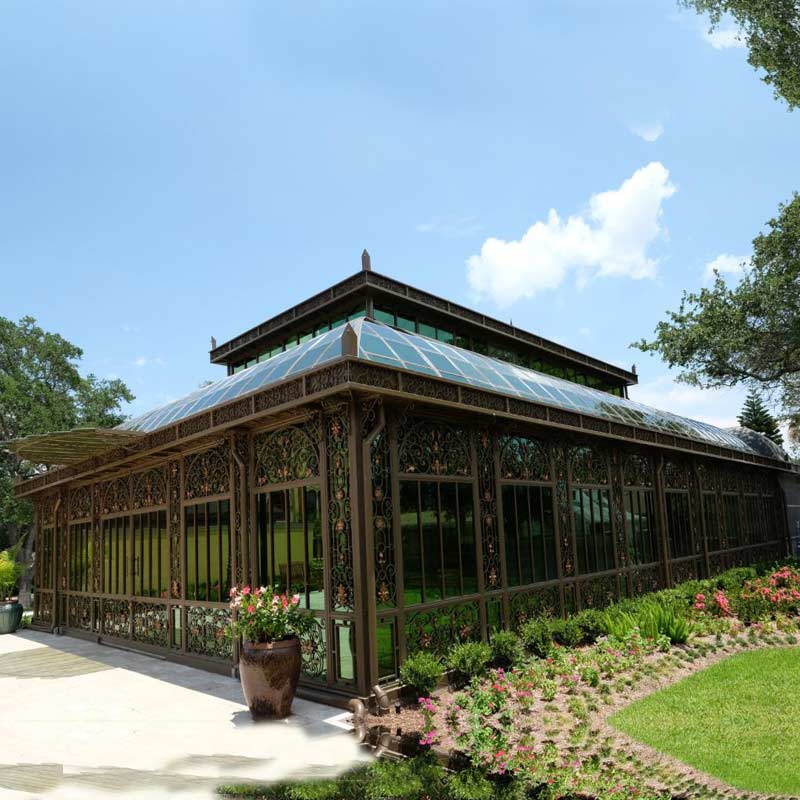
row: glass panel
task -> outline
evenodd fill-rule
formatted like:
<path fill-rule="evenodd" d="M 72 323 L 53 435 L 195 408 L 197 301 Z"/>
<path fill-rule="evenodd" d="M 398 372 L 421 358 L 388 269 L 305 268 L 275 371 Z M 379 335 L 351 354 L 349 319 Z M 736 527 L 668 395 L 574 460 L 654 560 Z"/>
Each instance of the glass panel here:
<path fill-rule="evenodd" d="M 354 652 L 355 648 L 354 635 L 354 629 L 349 621 L 336 620 L 334 624 L 336 637 L 335 641 L 336 653 L 336 674 L 339 682 L 352 683 L 355 678 L 355 663 Z"/>
<path fill-rule="evenodd" d="M 702 507 L 704 527 L 704 533 L 706 540 L 706 544 L 709 551 L 717 551 L 721 547 L 719 518 L 716 495 L 711 493 L 703 493 L 702 498 Z"/>
<path fill-rule="evenodd" d="M 308 608 L 320 610 L 325 608 L 323 545 L 321 521 L 320 490 L 316 487 L 307 487 L 305 491 L 305 509 L 308 543 L 309 573 Z"/>
<path fill-rule="evenodd" d="M 458 500 L 459 510 L 461 550 L 462 580 L 464 594 L 473 594 L 477 592 L 477 562 L 474 521 L 472 486 L 470 483 L 458 483 Z"/>
<path fill-rule="evenodd" d="M 741 539 L 741 525 L 739 513 L 739 495 L 727 494 L 723 496 L 723 505 L 725 520 L 725 530 L 728 548 L 733 548 L 738 547 L 742 544 Z"/>
<path fill-rule="evenodd" d="M 575 526 L 579 573 L 586 574 L 614 569 L 613 538 L 612 534 L 609 491 L 604 489 L 574 489 L 573 494 L 573 515 Z"/>
<path fill-rule="evenodd" d="M 515 486 L 502 486 L 501 492 L 503 509 L 503 524 L 505 545 L 506 567 L 507 581 L 509 586 L 521 586 L 520 571 L 520 562 L 518 538 L 518 525 L 516 513 Z"/>
<path fill-rule="evenodd" d="M 440 487 L 441 509 L 442 549 L 444 560 L 444 593 L 447 598 L 462 594 L 460 571 L 460 548 L 458 524 L 457 485 L 452 483 L 442 483 Z"/>
<path fill-rule="evenodd" d="M 397 671 L 395 621 L 392 617 L 378 620 L 376 637 L 377 643 L 378 673 L 378 681 L 388 681 L 397 678 Z"/>
<path fill-rule="evenodd" d="M 443 578 L 441 543 L 440 537 L 439 524 L 437 483 L 432 482 L 420 482 L 420 520 L 423 549 L 424 581 L 424 601 L 428 602 L 442 598 Z"/>
<path fill-rule="evenodd" d="M 668 537 L 671 558 L 686 557 L 692 555 L 692 545 L 689 509 L 689 497 L 687 492 L 668 492 L 666 494 Z"/>

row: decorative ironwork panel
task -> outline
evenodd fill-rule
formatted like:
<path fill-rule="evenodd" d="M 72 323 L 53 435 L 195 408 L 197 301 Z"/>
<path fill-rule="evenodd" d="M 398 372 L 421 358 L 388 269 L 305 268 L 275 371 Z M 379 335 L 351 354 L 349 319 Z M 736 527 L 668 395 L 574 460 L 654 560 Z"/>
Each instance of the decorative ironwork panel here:
<path fill-rule="evenodd" d="M 103 632 L 108 635 L 124 639 L 130 639 L 130 625 L 131 605 L 130 601 L 124 600 L 103 600 L 102 604 L 103 622 Z"/>
<path fill-rule="evenodd" d="M 99 513 L 105 515 L 126 512 L 130 510 L 130 476 L 123 476 L 111 481 L 99 485 Z"/>
<path fill-rule="evenodd" d="M 554 469 L 556 481 L 556 502 L 558 521 L 559 545 L 562 577 L 568 577 L 574 575 L 575 565 L 575 559 L 571 525 L 570 500 L 568 487 L 567 462 L 566 450 L 563 446 L 557 445 L 552 448 Z"/>
<path fill-rule="evenodd" d="M 248 489 L 250 485 L 249 472 L 249 437 L 243 433 L 236 433 L 234 440 L 234 448 L 242 464 L 235 464 L 236 475 L 234 482 L 233 540 L 233 551 L 235 555 L 236 571 L 234 577 L 234 582 L 237 586 L 241 586 L 245 583 L 243 554 L 244 554 L 243 540 L 245 531 L 250 530 L 250 503 L 246 502 Z M 244 499 L 242 494 L 244 486 Z"/>
<path fill-rule="evenodd" d="M 43 498 L 39 504 L 39 527 L 52 527 L 55 523 L 55 518 L 56 502 L 58 498 L 58 494 L 52 494 Z"/>
<path fill-rule="evenodd" d="M 549 446 L 547 442 L 527 437 L 508 435 L 504 435 L 499 438 L 500 464 L 500 479 L 509 479 L 546 482 L 552 481 L 552 471 Z"/>
<path fill-rule="evenodd" d="M 690 560 L 672 561 L 670 569 L 671 573 L 672 584 L 675 585 L 691 580 L 696 580 L 700 577 L 699 562 L 695 558 Z"/>
<path fill-rule="evenodd" d="M 497 521 L 497 500 L 495 494 L 495 472 L 493 438 L 487 430 L 478 431 L 476 439 L 480 528 L 483 571 L 484 591 L 490 591 L 501 587 L 500 542 L 499 527 Z"/>
<path fill-rule="evenodd" d="M 560 592 L 558 585 L 527 591 L 517 592 L 511 595 L 509 603 L 511 620 L 511 625 L 515 628 L 520 627 L 530 619 L 540 616 L 560 616 L 561 610 Z"/>
<path fill-rule="evenodd" d="M 354 607 L 354 589 L 352 523 L 350 488 L 351 481 L 349 455 L 350 427 L 349 406 L 343 405 L 325 415 L 325 425 L 328 491 L 328 516 L 330 539 L 331 582 L 331 607 L 337 611 L 352 611 Z"/>
<path fill-rule="evenodd" d="M 68 626 L 75 629 L 88 630 L 92 629 L 91 611 L 92 605 L 92 598 L 84 596 L 70 596 L 68 602 Z"/>
<path fill-rule="evenodd" d="M 167 504 L 167 469 L 165 465 L 145 472 L 133 474 L 132 505 L 134 509 L 148 508 L 158 506 L 163 506 Z"/>
<path fill-rule="evenodd" d="M 96 595 L 102 592 L 103 570 L 103 556 L 102 527 L 95 519 L 92 526 L 91 536 L 92 540 L 92 583 L 93 591 Z"/>
<path fill-rule="evenodd" d="M 179 459 L 169 463 L 168 471 L 169 477 L 169 507 L 168 511 L 169 525 L 169 542 L 170 554 L 169 558 L 170 592 L 172 599 L 180 599 L 182 595 L 181 544 L 181 467 Z"/>
<path fill-rule="evenodd" d="M 70 520 L 84 519 L 90 517 L 92 513 L 92 495 L 90 486 L 83 486 L 70 490 L 68 502 L 68 515 Z"/>
<path fill-rule="evenodd" d="M 596 484 L 607 485 L 609 481 L 609 458 L 607 450 L 603 448 L 585 446 L 569 447 L 569 460 L 571 479 L 573 483 L 584 484 Z"/>
<path fill-rule="evenodd" d="M 686 462 L 669 459 L 665 461 L 664 468 L 664 479 L 666 488 L 670 489 L 687 490 L 691 487 L 691 466 Z"/>
<path fill-rule="evenodd" d="M 651 592 L 659 590 L 662 586 L 662 569 L 660 565 L 635 568 L 629 571 L 628 576 L 628 591 L 630 595 L 636 597 Z"/>
<path fill-rule="evenodd" d="M 230 613 L 228 609 L 199 607 L 187 607 L 187 631 L 186 646 L 188 652 L 208 657 L 228 659 L 232 657 L 232 640 L 227 633 L 227 628 L 230 622 Z"/>
<path fill-rule="evenodd" d="M 167 607 L 163 605 L 140 603 L 133 604 L 133 638 L 138 641 L 162 648 L 167 648 L 169 644 L 168 633 Z"/>
<path fill-rule="evenodd" d="M 471 460 L 468 443 L 470 438 L 464 431 L 445 424 L 429 420 L 418 420 L 401 424 L 398 437 L 399 461 L 399 472 L 421 474 L 467 476 L 471 474 Z"/>
<path fill-rule="evenodd" d="M 385 429 L 375 436 L 370 447 L 371 504 L 374 545 L 375 594 L 379 608 L 390 608 L 396 606 L 396 575 L 395 552 L 392 521 L 392 512 L 390 451 L 387 433 Z"/>
<path fill-rule="evenodd" d="M 632 486 L 653 488 L 653 474 L 652 467 L 649 457 L 635 453 L 626 453 L 623 459 L 623 480 L 625 486 Z"/>
<path fill-rule="evenodd" d="M 61 506 L 58 512 L 59 522 L 57 530 L 55 531 L 57 551 L 59 560 L 58 573 L 58 587 L 63 591 L 68 590 L 69 564 L 69 540 L 67 518 L 67 507 Z M 64 619 L 63 614 L 59 619 Z"/>
<path fill-rule="evenodd" d="M 37 590 L 34 594 L 34 623 L 41 625 L 51 625 L 53 617 L 53 607 L 54 595 L 52 591 Z"/>
<path fill-rule="evenodd" d="M 405 622 L 405 633 L 409 655 L 421 650 L 427 650 L 443 656 L 454 643 L 481 639 L 479 607 L 477 601 L 468 603 L 450 606 L 442 606 L 409 614 Z"/>
<path fill-rule="evenodd" d="M 259 486 L 284 483 L 318 476 L 320 472 L 319 439 L 319 423 L 315 420 L 301 425 L 293 426 L 263 433 L 257 436 L 254 441 L 255 455 L 255 484 Z"/>
<path fill-rule="evenodd" d="M 184 464 L 185 476 L 184 497 L 188 500 L 209 496 L 224 494 L 230 492 L 230 461 L 229 444 L 227 440 L 213 448 L 186 458 Z"/>
<path fill-rule="evenodd" d="M 716 469 L 711 465 L 700 462 L 697 466 L 697 472 L 700 485 L 702 491 L 716 491 L 719 486 L 718 474 Z"/>
<path fill-rule="evenodd" d="M 618 583 L 616 574 L 581 580 L 578 585 L 578 589 L 582 608 L 603 608 L 618 600 Z"/>
<path fill-rule="evenodd" d="M 619 569 L 626 567 L 628 563 L 627 531 L 625 521 L 625 514 L 623 490 L 623 471 L 620 464 L 623 459 L 623 454 L 616 449 L 613 453 L 613 468 L 611 474 L 611 479 L 614 525 L 615 533 L 616 565 Z"/>
<path fill-rule="evenodd" d="M 327 673 L 327 655 L 325 629 L 325 623 L 323 619 L 315 618 L 316 624 L 301 639 L 302 672 L 304 677 L 319 680 L 324 680 Z"/>

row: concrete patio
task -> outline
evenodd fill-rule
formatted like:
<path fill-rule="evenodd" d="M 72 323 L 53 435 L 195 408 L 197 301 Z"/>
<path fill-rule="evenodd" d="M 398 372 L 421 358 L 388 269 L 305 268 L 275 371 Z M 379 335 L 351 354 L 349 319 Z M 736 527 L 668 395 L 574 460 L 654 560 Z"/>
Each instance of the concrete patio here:
<path fill-rule="evenodd" d="M 300 699 L 295 700 L 292 717 L 284 721 L 253 723 L 243 701 L 238 680 L 86 641 L 30 631 L 0 637 L 0 798 L 81 798 L 122 796 L 131 800 L 162 797 L 209 798 L 220 783 L 266 783 L 290 777 L 334 775 L 368 756 L 348 731 L 342 710 Z"/>

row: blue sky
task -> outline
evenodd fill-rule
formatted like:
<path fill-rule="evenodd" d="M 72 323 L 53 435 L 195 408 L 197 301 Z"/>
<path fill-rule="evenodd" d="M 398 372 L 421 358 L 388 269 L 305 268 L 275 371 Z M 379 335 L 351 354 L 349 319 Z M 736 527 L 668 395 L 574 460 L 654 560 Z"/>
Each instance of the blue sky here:
<path fill-rule="evenodd" d="M 375 269 L 626 367 L 636 361 L 642 383 L 631 396 L 670 410 L 724 424 L 732 422 L 741 402 L 741 391 L 706 393 L 674 385 L 663 363 L 628 348 L 630 341 L 648 335 L 685 289 L 698 289 L 710 262 L 731 268 L 749 254 L 750 240 L 800 184 L 797 150 L 800 118 L 773 99 L 730 32 L 709 39 L 704 20 L 677 8 L 675 0 L 557 0 L 534 2 L 103 3 L 5 1 L 0 12 L 0 316 L 31 315 L 85 349 L 84 370 L 125 379 L 137 397 L 129 413 L 141 413 L 224 373 L 207 362 L 210 335 L 223 341 L 359 269 L 361 248 L 369 248 Z"/>

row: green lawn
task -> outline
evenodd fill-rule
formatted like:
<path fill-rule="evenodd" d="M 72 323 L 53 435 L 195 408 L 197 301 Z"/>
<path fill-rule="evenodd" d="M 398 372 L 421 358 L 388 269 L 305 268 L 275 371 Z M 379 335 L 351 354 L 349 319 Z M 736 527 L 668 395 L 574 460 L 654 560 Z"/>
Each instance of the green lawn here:
<path fill-rule="evenodd" d="M 635 739 L 743 790 L 800 795 L 800 648 L 757 650 L 736 655 L 632 704 L 611 717 L 611 724 Z"/>

